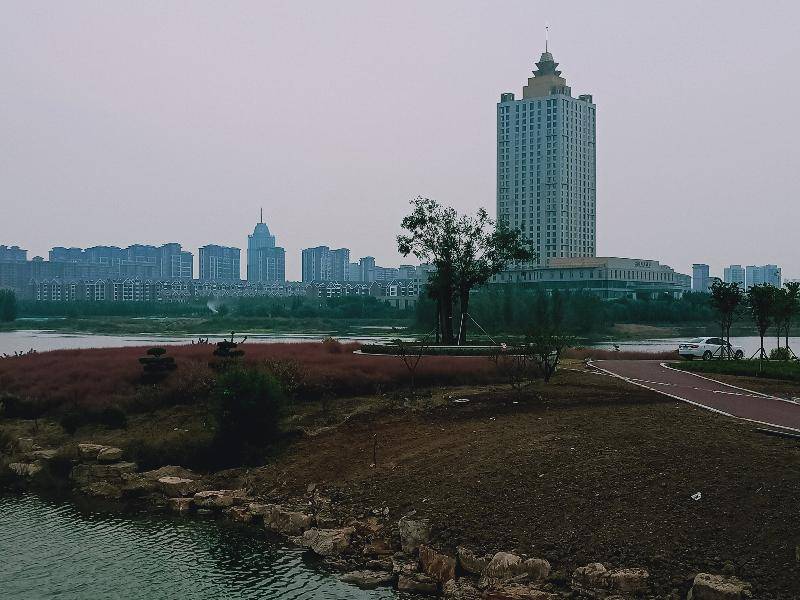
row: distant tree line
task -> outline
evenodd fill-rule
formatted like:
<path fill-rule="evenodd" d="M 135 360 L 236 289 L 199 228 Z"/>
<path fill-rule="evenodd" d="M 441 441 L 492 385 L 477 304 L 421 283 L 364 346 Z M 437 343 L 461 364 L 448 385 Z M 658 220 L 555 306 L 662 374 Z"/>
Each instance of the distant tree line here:
<path fill-rule="evenodd" d="M 0 289 L 0 322 L 9 322 L 13 321 L 17 318 L 18 308 L 18 304 L 15 293 L 11 290 L 4 289 Z"/>
<path fill-rule="evenodd" d="M 527 331 L 532 328 L 540 329 L 554 326 L 563 331 L 581 335 L 601 332 L 617 323 L 668 324 L 711 323 L 717 318 L 710 302 L 710 294 L 689 293 L 678 299 L 671 296 L 647 300 L 626 298 L 606 300 L 585 292 L 568 293 L 556 291 L 550 294 L 522 283 L 485 285 L 473 293 L 470 306 L 470 313 L 480 325 L 490 332 Z M 430 327 L 436 318 L 436 308 L 434 300 L 421 297 L 416 310 L 416 323 L 419 328 Z"/>

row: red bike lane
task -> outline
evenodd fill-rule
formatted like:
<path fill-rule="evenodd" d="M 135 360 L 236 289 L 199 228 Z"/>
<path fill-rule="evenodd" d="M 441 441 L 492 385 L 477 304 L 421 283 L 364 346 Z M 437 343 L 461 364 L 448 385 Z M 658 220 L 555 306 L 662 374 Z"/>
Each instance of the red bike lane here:
<path fill-rule="evenodd" d="M 730 416 L 749 420 L 768 425 L 800 431 L 800 404 L 716 381 L 690 372 L 673 369 L 663 365 L 661 361 L 637 360 L 601 360 L 588 363 L 600 370 L 656 392 Z"/>

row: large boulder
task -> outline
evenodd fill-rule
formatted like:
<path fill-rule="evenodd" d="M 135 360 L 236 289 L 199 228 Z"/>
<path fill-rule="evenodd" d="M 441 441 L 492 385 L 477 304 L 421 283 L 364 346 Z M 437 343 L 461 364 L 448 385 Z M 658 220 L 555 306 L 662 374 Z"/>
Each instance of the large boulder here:
<path fill-rule="evenodd" d="M 40 461 L 47 462 L 52 460 L 58 456 L 58 450 L 52 449 L 42 449 L 40 450 L 35 450 L 30 453 L 32 458 L 36 461 Z"/>
<path fill-rule="evenodd" d="M 643 568 L 620 568 L 611 570 L 606 573 L 606 582 L 608 589 L 614 592 L 621 592 L 627 594 L 632 594 L 643 593 L 647 591 L 648 587 L 649 572 Z"/>
<path fill-rule="evenodd" d="M 463 579 L 452 579 L 445 583 L 442 590 L 445 600 L 482 600 L 482 593 L 474 586 L 469 582 Z"/>
<path fill-rule="evenodd" d="M 97 460 L 99 453 L 108 447 L 100 444 L 88 443 L 78 443 L 78 449 L 79 457 L 84 460 Z"/>
<path fill-rule="evenodd" d="M 313 517 L 305 513 L 288 509 L 279 505 L 264 505 L 263 513 L 264 524 L 266 528 L 274 532 L 284 535 L 297 536 L 310 529 L 313 523 Z"/>
<path fill-rule="evenodd" d="M 339 529 L 318 529 L 314 528 L 306 530 L 301 537 L 301 544 L 321 556 L 338 556 L 348 551 L 350 547 L 352 537 L 355 532 L 353 526 Z"/>
<path fill-rule="evenodd" d="M 167 466 L 163 466 L 154 470 L 142 472 L 141 475 L 146 478 L 156 481 L 163 477 L 177 477 L 186 479 L 199 480 L 200 476 L 192 471 L 180 466 L 171 465 Z"/>
<path fill-rule="evenodd" d="M 475 575 L 481 575 L 493 557 L 490 555 L 477 556 L 474 552 L 462 546 L 458 546 L 456 555 L 459 567 L 464 572 Z"/>
<path fill-rule="evenodd" d="M 157 479 L 159 487 L 162 493 L 169 497 L 181 497 L 196 494 L 198 485 L 196 481 L 186 478 L 171 476 L 165 476 Z"/>
<path fill-rule="evenodd" d="M 111 447 L 105 446 L 98 452 L 97 457 L 98 462 L 105 463 L 112 463 L 121 460 L 123 455 L 123 450 L 119 448 L 115 447 Z"/>
<path fill-rule="evenodd" d="M 86 494 L 97 498 L 101 498 L 109 500 L 116 500 L 122 497 L 122 488 L 118 485 L 116 485 L 107 481 L 97 481 L 81 487 L 81 491 Z"/>
<path fill-rule="evenodd" d="M 381 586 L 391 585 L 394 581 L 394 575 L 390 573 L 386 572 L 366 570 L 348 572 L 338 578 L 343 582 L 352 584 L 362 589 L 374 589 Z"/>
<path fill-rule="evenodd" d="M 490 587 L 501 582 L 505 582 L 515 579 L 527 579 L 538 581 L 546 579 L 550 572 L 550 563 L 543 559 L 534 558 L 525 560 L 517 555 L 505 552 L 497 552 L 484 570 L 481 579 L 481 587 Z"/>
<path fill-rule="evenodd" d="M 70 476 L 74 483 L 80 487 L 89 485 L 93 483 L 102 482 L 111 483 L 117 485 L 121 485 L 125 483 L 125 475 L 136 472 L 136 464 L 129 462 L 119 462 L 111 464 L 79 464 L 74 467 Z"/>
<path fill-rule="evenodd" d="M 167 506 L 171 511 L 179 514 L 183 514 L 188 512 L 192 509 L 193 505 L 193 498 L 178 497 L 176 498 L 169 498 L 167 501 Z"/>
<path fill-rule="evenodd" d="M 427 575 L 419 573 L 413 574 L 400 574 L 398 577 L 398 590 L 402 592 L 409 592 L 419 594 L 437 594 L 439 590 L 438 582 L 433 578 Z"/>
<path fill-rule="evenodd" d="M 437 552 L 431 547 L 424 545 L 419 545 L 419 554 L 420 564 L 424 573 L 432 577 L 442 584 L 455 578 L 455 574 L 456 562 L 455 558 Z"/>
<path fill-rule="evenodd" d="M 606 589 L 606 576 L 608 571 L 602 563 L 591 563 L 583 567 L 579 567 L 573 572 L 571 582 L 571 587 L 577 591 L 588 594 L 596 589 Z"/>
<path fill-rule="evenodd" d="M 398 523 L 398 527 L 402 551 L 411 554 L 418 549 L 420 545 L 429 543 L 431 535 L 431 524 L 429 519 L 417 517 L 412 513 L 401 518 Z"/>
<path fill-rule="evenodd" d="M 705 573 L 700 573 L 694 578 L 693 585 L 687 597 L 687 600 L 743 600 L 751 598 L 752 594 L 750 585 L 734 577 L 727 577 Z"/>
<path fill-rule="evenodd" d="M 220 510 L 228 508 L 243 501 L 245 497 L 244 490 L 207 490 L 194 493 L 194 506 L 200 509 L 216 510 Z"/>

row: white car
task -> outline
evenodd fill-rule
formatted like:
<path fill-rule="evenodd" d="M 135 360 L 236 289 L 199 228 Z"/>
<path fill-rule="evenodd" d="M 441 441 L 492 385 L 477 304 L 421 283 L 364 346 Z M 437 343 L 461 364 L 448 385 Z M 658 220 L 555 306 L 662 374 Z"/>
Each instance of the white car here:
<path fill-rule="evenodd" d="M 707 360 L 714 358 L 719 358 L 729 353 L 724 348 L 729 346 L 730 356 L 737 360 L 741 360 L 744 356 L 743 347 L 730 344 L 721 338 L 715 337 L 700 337 L 692 339 L 687 342 L 679 344 L 678 351 L 680 357 L 690 360 L 697 357 Z"/>

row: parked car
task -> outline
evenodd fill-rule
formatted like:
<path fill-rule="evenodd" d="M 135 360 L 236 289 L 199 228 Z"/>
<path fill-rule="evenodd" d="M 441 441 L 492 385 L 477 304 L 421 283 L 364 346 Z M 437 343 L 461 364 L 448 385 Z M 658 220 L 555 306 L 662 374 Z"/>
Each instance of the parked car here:
<path fill-rule="evenodd" d="M 678 348 L 678 352 L 681 357 L 690 360 L 697 357 L 707 360 L 728 355 L 728 352 L 724 349 L 729 347 L 729 355 L 736 360 L 741 360 L 744 356 L 744 352 L 743 347 L 730 344 L 721 338 L 715 337 L 701 337 L 692 339 L 687 342 L 679 344 Z"/>

